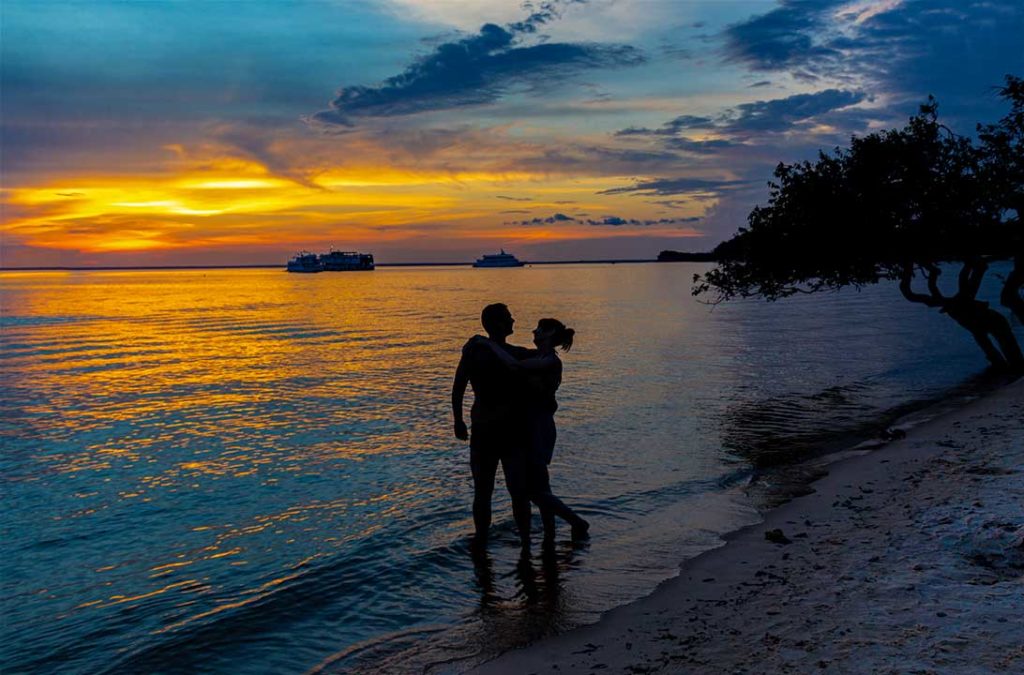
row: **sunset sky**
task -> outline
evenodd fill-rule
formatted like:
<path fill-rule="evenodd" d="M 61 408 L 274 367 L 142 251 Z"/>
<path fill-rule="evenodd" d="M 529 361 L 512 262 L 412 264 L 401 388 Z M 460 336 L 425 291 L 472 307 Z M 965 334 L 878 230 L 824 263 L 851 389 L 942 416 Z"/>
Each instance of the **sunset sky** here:
<path fill-rule="evenodd" d="M 750 208 L 764 198 L 772 167 L 846 142 L 850 135 L 903 123 L 929 93 L 937 96 L 945 123 L 966 134 L 1005 111 L 994 90 L 1008 72 L 1024 76 L 1024 4 L 1018 0 L 740 0 L 570 0 L 525 4 L 518 0 L 107 1 L 2 0 L 2 266 L 282 263 L 298 249 L 344 248 L 373 252 L 379 262 L 469 260 L 501 246 L 528 260 L 653 257 L 660 249 L 707 250 L 742 226 Z"/>

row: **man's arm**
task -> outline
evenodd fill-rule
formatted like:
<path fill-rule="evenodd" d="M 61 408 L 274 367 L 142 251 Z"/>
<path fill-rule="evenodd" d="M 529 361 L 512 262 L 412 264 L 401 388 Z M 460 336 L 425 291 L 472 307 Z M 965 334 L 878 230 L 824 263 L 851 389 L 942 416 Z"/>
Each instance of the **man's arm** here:
<path fill-rule="evenodd" d="M 457 368 L 452 387 L 451 400 L 454 422 L 454 433 L 457 439 L 465 441 L 469 438 L 468 430 L 463 417 L 463 404 L 465 392 L 469 378 L 465 350 L 464 350 Z"/>

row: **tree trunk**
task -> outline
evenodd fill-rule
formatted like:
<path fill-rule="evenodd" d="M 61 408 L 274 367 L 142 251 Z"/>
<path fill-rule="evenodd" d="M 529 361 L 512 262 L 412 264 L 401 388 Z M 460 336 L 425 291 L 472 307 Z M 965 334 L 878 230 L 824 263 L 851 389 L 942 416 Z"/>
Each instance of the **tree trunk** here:
<path fill-rule="evenodd" d="M 959 291 L 942 309 L 971 331 L 994 368 L 1016 372 L 1024 372 L 1024 356 L 1013 332 L 1008 320 L 996 310 L 990 308 L 987 302 L 980 301 L 976 298 L 988 266 L 983 260 L 976 259 L 966 261 L 959 277 Z M 991 351 L 996 348 L 992 343 L 992 338 L 998 346 L 998 357 Z"/>
<path fill-rule="evenodd" d="M 1001 303 L 1010 310 L 1020 323 L 1024 324 L 1024 299 L 1021 294 L 1024 283 L 1024 253 L 1015 255 L 1014 266 L 1004 283 L 1000 298 Z"/>
<path fill-rule="evenodd" d="M 959 291 L 954 297 L 945 297 L 938 290 L 937 280 L 942 271 L 935 265 L 926 265 L 929 294 L 913 292 L 912 286 L 915 270 L 913 265 L 905 265 L 899 288 L 906 299 L 932 307 L 937 307 L 970 332 L 993 368 L 997 370 L 1024 373 L 1024 356 L 1008 320 L 997 311 L 990 308 L 987 302 L 977 300 L 976 296 L 987 268 L 984 262 L 976 260 L 966 262 L 959 276 Z M 1021 271 L 1019 264 L 1014 271 Z"/>
<path fill-rule="evenodd" d="M 1010 370 L 1009 365 L 999 350 L 995 346 L 984 331 L 976 330 L 971 330 L 972 335 L 977 343 L 984 353 L 992 368 L 1001 371 Z"/>
<path fill-rule="evenodd" d="M 1017 370 L 1024 366 L 1024 358 L 1005 317 L 988 307 L 987 303 L 957 296 L 945 302 L 941 311 L 948 314 L 955 321 L 969 331 L 983 351 L 991 366 L 998 370 Z M 993 336 L 998 346 L 992 343 Z"/>
<path fill-rule="evenodd" d="M 985 320 L 987 332 L 995 338 L 1006 360 L 1008 369 L 1015 373 L 1024 373 L 1024 355 L 1018 343 L 1008 320 L 1000 313 L 991 309 L 985 309 Z"/>

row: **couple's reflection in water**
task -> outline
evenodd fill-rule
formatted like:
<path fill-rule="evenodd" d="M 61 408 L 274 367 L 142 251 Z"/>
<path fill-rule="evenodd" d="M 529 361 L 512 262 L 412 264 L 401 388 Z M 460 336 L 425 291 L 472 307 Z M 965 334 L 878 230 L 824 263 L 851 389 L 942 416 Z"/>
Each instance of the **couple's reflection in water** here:
<path fill-rule="evenodd" d="M 508 561 L 503 560 L 497 571 L 492 553 L 482 549 L 474 549 L 471 554 L 476 584 L 480 594 L 479 614 L 482 620 L 494 629 L 487 632 L 487 639 L 496 641 L 486 648 L 498 647 L 498 641 L 501 649 L 511 648 L 563 630 L 570 610 L 563 584 L 566 573 L 578 565 L 580 552 L 586 544 L 547 542 L 535 553 L 522 549 L 514 565 L 505 566 Z"/>

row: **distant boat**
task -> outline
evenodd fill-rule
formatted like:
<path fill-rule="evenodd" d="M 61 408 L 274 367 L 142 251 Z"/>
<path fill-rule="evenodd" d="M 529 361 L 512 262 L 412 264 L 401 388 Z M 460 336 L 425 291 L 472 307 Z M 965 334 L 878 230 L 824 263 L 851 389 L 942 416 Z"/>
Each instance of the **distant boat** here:
<path fill-rule="evenodd" d="M 294 256 L 287 264 L 287 271 L 298 273 L 314 273 L 322 271 L 324 269 L 316 254 L 303 251 Z"/>
<path fill-rule="evenodd" d="M 324 271 L 367 271 L 375 269 L 373 254 L 337 251 L 332 249 L 329 253 L 319 255 L 305 251 L 301 252 L 287 262 L 287 272 L 306 273 L 314 273 Z"/>
<path fill-rule="evenodd" d="M 514 255 L 507 253 L 502 249 L 499 254 L 485 254 L 473 263 L 473 267 L 478 268 L 496 268 L 521 267 L 525 264 L 518 260 Z"/>
<path fill-rule="evenodd" d="M 375 267 L 373 255 L 354 252 L 347 252 L 337 251 L 332 249 L 329 253 L 320 255 L 319 261 L 324 271 L 366 271 L 373 270 Z"/>

